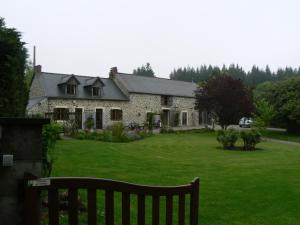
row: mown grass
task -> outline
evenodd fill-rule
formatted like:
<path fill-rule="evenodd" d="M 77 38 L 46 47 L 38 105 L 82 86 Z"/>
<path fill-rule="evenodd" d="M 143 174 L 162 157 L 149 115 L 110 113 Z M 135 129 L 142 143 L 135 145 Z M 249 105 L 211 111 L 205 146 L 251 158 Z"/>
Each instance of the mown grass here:
<path fill-rule="evenodd" d="M 294 225 L 300 223 L 300 151 L 299 147 L 268 142 L 258 144 L 259 151 L 229 151 L 222 150 L 217 142 L 213 133 L 204 133 L 190 132 L 188 133 L 155 135 L 144 140 L 128 143 L 112 143 L 96 141 L 74 140 L 62 140 L 57 143 L 56 150 L 57 157 L 54 165 L 53 176 L 80 176 L 99 177 L 126 181 L 141 184 L 164 185 L 176 185 L 188 183 L 195 177 L 200 177 L 201 181 L 200 196 L 200 225 Z M 99 207 L 99 221 L 103 223 L 103 198 L 99 197 L 98 201 Z M 116 224 L 120 224 L 120 207 L 116 205 L 117 211 Z M 131 224 L 135 224 L 135 217 L 136 209 L 132 208 L 133 219 Z M 86 221 L 84 213 L 81 217 L 82 224 Z M 82 192 L 81 196 L 83 200 L 86 194 Z M 150 224 L 149 217 L 147 221 Z M 150 212 L 150 208 L 146 209 Z"/>
<path fill-rule="evenodd" d="M 285 131 L 271 130 L 265 130 L 267 131 L 263 131 L 263 133 L 262 133 L 264 137 L 275 139 L 289 141 L 296 142 L 300 143 L 300 135 L 294 134 L 289 134 Z"/>

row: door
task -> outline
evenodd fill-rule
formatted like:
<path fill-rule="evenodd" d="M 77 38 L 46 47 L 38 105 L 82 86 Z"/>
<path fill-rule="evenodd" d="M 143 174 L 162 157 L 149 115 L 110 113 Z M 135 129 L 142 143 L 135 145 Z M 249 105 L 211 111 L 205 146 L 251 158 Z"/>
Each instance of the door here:
<path fill-rule="evenodd" d="M 169 110 L 163 110 L 162 115 L 162 124 L 165 126 L 169 126 L 169 118 L 170 114 L 169 116 Z"/>
<path fill-rule="evenodd" d="M 187 112 L 182 112 L 182 126 L 187 126 Z"/>
<path fill-rule="evenodd" d="M 82 110 L 83 112 L 82 108 L 76 108 L 75 111 L 75 119 L 76 125 L 78 129 L 82 129 Z"/>
<path fill-rule="evenodd" d="M 96 129 L 103 129 L 103 109 L 96 109 Z"/>

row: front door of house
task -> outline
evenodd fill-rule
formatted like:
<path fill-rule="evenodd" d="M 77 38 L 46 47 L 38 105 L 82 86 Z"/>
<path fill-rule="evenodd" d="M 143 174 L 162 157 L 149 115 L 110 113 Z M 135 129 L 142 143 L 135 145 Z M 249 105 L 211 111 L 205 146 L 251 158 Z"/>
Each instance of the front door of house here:
<path fill-rule="evenodd" d="M 187 112 L 182 112 L 182 126 L 187 126 Z"/>
<path fill-rule="evenodd" d="M 96 109 L 96 129 L 103 129 L 103 109 Z"/>
<path fill-rule="evenodd" d="M 82 108 L 76 108 L 75 111 L 75 119 L 76 125 L 78 129 L 82 129 Z"/>
<path fill-rule="evenodd" d="M 169 115 L 170 111 L 168 110 L 163 110 L 162 116 L 161 120 L 162 118 L 162 124 L 165 126 L 169 126 Z"/>

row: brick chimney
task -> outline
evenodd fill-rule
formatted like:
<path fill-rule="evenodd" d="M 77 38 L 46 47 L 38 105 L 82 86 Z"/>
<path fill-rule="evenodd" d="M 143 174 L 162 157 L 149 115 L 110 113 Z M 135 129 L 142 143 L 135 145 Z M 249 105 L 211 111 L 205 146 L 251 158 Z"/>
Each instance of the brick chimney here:
<path fill-rule="evenodd" d="M 117 73 L 118 75 L 118 71 L 117 67 L 113 67 L 110 69 L 109 76 L 112 80 Z"/>
<path fill-rule="evenodd" d="M 42 66 L 40 65 L 36 65 L 34 68 L 34 73 L 41 73 L 42 71 Z"/>

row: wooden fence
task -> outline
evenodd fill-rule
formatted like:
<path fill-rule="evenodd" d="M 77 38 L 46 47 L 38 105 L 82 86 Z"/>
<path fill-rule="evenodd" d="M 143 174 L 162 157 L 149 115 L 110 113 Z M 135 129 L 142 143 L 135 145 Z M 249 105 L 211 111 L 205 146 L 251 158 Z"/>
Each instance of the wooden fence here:
<path fill-rule="evenodd" d="M 25 197 L 26 210 L 25 221 L 25 225 L 40 225 L 41 191 L 46 191 L 48 194 L 48 217 L 49 225 L 58 225 L 60 209 L 59 190 L 66 189 L 68 190 L 67 198 L 68 202 L 68 221 L 69 225 L 79 225 L 78 216 L 79 210 L 78 191 L 82 189 L 87 190 L 87 217 L 88 225 L 94 225 L 99 224 L 97 216 L 97 190 L 103 190 L 105 194 L 105 214 L 105 225 L 114 225 L 115 202 L 114 197 L 114 192 L 120 192 L 122 196 L 122 216 L 121 220 L 123 225 L 131 225 L 130 209 L 131 205 L 130 200 L 131 195 L 137 195 L 137 221 L 132 221 L 132 224 L 145 225 L 145 214 L 148 213 L 145 209 L 145 197 L 149 195 L 152 199 L 152 210 L 151 214 L 152 220 L 152 225 L 159 225 L 160 219 L 160 197 L 165 196 L 166 202 L 165 219 L 166 225 L 170 225 L 174 224 L 173 217 L 173 206 L 174 204 L 173 197 L 178 195 L 178 225 L 184 225 L 186 216 L 189 218 L 189 225 L 198 225 L 199 193 L 199 178 L 195 178 L 190 184 L 178 186 L 150 186 L 133 184 L 119 181 L 91 178 L 80 178 L 67 177 L 63 178 L 49 178 L 38 179 L 26 178 Z M 186 215 L 186 196 L 189 196 L 189 215 Z"/>

